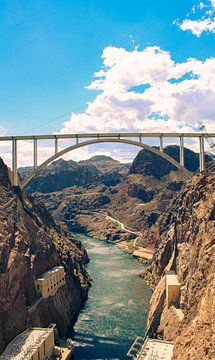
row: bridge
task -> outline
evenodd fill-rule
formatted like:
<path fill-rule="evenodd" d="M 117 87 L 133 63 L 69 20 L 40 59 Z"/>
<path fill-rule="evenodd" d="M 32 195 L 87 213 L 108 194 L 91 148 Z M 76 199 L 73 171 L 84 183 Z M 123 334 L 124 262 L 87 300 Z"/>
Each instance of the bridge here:
<path fill-rule="evenodd" d="M 23 188 L 37 173 L 45 168 L 53 161 L 71 151 L 89 145 L 103 143 L 122 143 L 140 147 L 160 156 L 174 165 L 177 169 L 183 173 L 186 178 L 190 178 L 191 176 L 190 172 L 184 167 L 184 139 L 189 138 L 198 139 L 199 143 L 199 168 L 201 173 L 205 168 L 205 158 L 204 141 L 215 137 L 215 133 L 206 134 L 200 133 L 140 133 L 96 133 L 74 134 L 39 135 L 19 136 L 6 136 L 0 137 L 0 142 L 4 141 L 8 141 L 12 143 L 12 182 L 13 186 Z M 33 170 L 23 182 L 19 183 L 18 170 L 17 163 L 18 156 L 17 143 L 20 141 L 32 141 L 33 153 Z M 163 151 L 164 138 L 178 138 L 180 143 L 180 162 L 178 162 Z M 42 164 L 38 165 L 38 140 L 53 140 L 53 155 L 44 161 Z M 145 138 L 155 139 L 159 139 L 159 148 L 156 148 L 143 143 Z M 73 140 L 74 144 L 67 147 L 59 151 L 59 140 Z"/>

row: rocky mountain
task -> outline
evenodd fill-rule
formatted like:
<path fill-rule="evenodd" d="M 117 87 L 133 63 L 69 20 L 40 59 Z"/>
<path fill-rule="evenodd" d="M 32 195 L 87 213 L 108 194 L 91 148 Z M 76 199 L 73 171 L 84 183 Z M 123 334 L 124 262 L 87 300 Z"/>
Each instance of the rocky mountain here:
<path fill-rule="evenodd" d="M 203 174 L 196 173 L 187 183 L 182 175 L 170 164 L 145 150 L 141 149 L 126 175 L 123 164 L 122 176 L 116 184 L 105 184 L 100 180 L 102 175 L 115 170 L 120 165 L 112 159 L 91 159 L 91 164 L 99 173 L 98 178 L 87 185 L 77 185 L 65 187 L 58 191 L 44 193 L 40 192 L 34 193 L 35 200 L 30 199 L 25 193 L 14 194 L 9 183 L 8 175 L 0 179 L 2 189 L 0 200 L 4 204 L 0 222 L 6 226 L 0 229 L 3 239 L 7 239 L 2 251 L 3 267 L 3 280 L 10 270 L 11 260 L 16 252 L 21 253 L 17 267 L 22 280 L 22 285 L 17 285 L 15 276 L 14 296 L 11 301 L 7 293 L 0 296 L 0 302 L 5 299 L 0 307 L 3 311 L 1 325 L 5 320 L 6 327 L 0 329 L 0 342 L 5 343 L 5 328 L 11 329 L 14 316 L 12 306 L 18 299 L 24 324 L 32 321 L 38 324 L 43 324 L 42 316 L 46 310 L 50 320 L 53 315 L 43 302 L 30 317 L 26 313 L 26 308 L 33 300 L 28 293 L 27 289 L 33 289 L 32 273 L 38 275 L 41 266 L 40 262 L 46 266 L 57 263 L 56 259 L 68 266 L 67 277 L 71 277 L 72 301 L 68 300 L 68 304 L 58 299 L 52 303 L 57 317 L 53 319 L 64 329 L 71 314 L 63 320 L 59 316 L 59 303 L 67 309 L 74 303 L 76 310 L 79 308 L 88 280 L 82 264 L 86 260 L 86 254 L 80 244 L 71 239 L 69 243 L 73 250 L 62 250 L 62 242 L 68 248 L 65 231 L 58 226 L 58 221 L 62 221 L 70 230 L 83 231 L 107 241 L 118 241 L 127 240 L 131 251 L 137 247 L 152 247 L 155 251 L 152 262 L 142 276 L 151 284 L 154 290 L 151 302 L 148 323 L 151 335 L 157 334 L 167 340 L 175 340 L 174 360 L 193 360 L 197 358 L 208 360 L 215 359 L 214 347 L 215 309 L 214 305 L 215 285 L 215 244 L 214 240 L 215 220 L 215 200 L 214 196 L 215 182 L 215 166 L 212 162 Z M 174 269 L 181 285 L 180 308 L 184 317 L 179 319 L 173 307 L 167 308 L 165 300 L 165 272 Z M 198 168 L 198 154 L 186 150 L 186 165 L 189 171 L 194 171 Z M 58 166 L 59 177 L 64 168 L 88 166 L 85 162 L 66 164 L 61 162 L 53 165 L 53 179 Z M 177 159 L 179 152 L 178 147 L 168 147 L 165 151 Z M 29 276 L 19 267 L 27 256 Z M 43 202 L 52 213 L 53 219 L 37 201 Z M 13 237 L 6 236 L 9 227 L 11 233 L 12 224 L 14 229 Z M 38 222 L 47 227 L 45 232 L 39 227 Z M 48 179 L 48 169 L 43 176 Z M 46 238 L 51 246 L 47 249 Z M 54 246 L 54 255 L 49 255 Z M 79 301 L 75 301 L 77 293 Z M 106 165 L 111 162 L 113 167 Z M 49 180 L 45 183 L 49 186 Z M 67 298 L 64 292 L 63 297 Z"/>
<path fill-rule="evenodd" d="M 167 160 L 159 161 L 156 165 L 156 170 L 162 174 L 162 167 L 166 166 L 169 170 L 159 180 L 156 176 L 141 173 L 141 167 L 145 170 L 145 162 L 139 161 L 141 157 L 147 158 L 147 166 L 153 165 L 157 157 L 146 150 L 141 150 L 135 158 L 127 175 L 124 174 L 120 181 L 112 186 L 99 182 L 87 187 L 76 186 L 67 188 L 59 192 L 53 192 L 48 194 L 36 193 L 35 196 L 49 208 L 55 218 L 66 223 L 70 230 L 88 232 L 92 235 L 105 240 L 114 241 L 131 239 L 135 237 L 135 233 L 138 234 L 138 242 L 143 245 L 148 243 L 156 247 L 157 239 L 156 229 L 154 229 L 154 225 L 176 192 L 182 187 L 184 178 L 178 171 L 172 171 L 169 167 Z M 114 163 L 115 167 L 119 168 L 119 163 L 109 158 L 95 158 L 90 159 L 94 162 L 100 163 L 100 170 L 106 171 L 108 179 L 112 170 L 110 163 Z M 124 231 L 121 221 L 131 232 Z M 111 221 L 110 217 L 119 221 L 117 222 Z M 106 214 L 109 218 L 103 216 Z"/>
<path fill-rule="evenodd" d="M 121 173 L 127 174 L 130 164 L 127 164 L 121 163 L 118 161 L 108 156 L 101 155 L 97 155 L 92 157 L 87 160 L 81 161 L 79 163 L 80 165 L 84 164 L 85 165 L 89 165 L 89 164 L 93 165 L 103 173 L 106 173 L 112 170 L 115 170 Z"/>
<path fill-rule="evenodd" d="M 79 166 L 79 164 L 73 161 L 67 161 L 60 159 L 51 164 L 48 168 L 42 171 L 30 181 L 30 183 L 26 186 L 26 190 L 30 193 L 37 191 L 44 193 L 58 191 L 62 190 L 67 187 L 76 185 L 81 186 L 88 186 L 94 182 L 97 182 L 99 179 L 100 172 L 95 166 L 91 165 L 85 165 Z M 23 173 L 26 177 L 27 172 Z"/>
<path fill-rule="evenodd" d="M 215 295 L 215 183 L 215 164 L 211 164 L 204 173 L 195 175 L 174 198 L 167 210 L 159 220 L 159 239 L 160 243 L 155 253 L 151 264 L 143 275 L 147 281 L 153 285 L 154 291 L 151 301 L 149 320 L 152 332 L 162 335 L 165 340 L 175 340 L 174 360 L 201 359 L 208 360 L 215 359 L 215 305 L 214 301 Z M 165 274 L 167 270 L 175 270 L 179 281 L 181 290 L 180 299 L 180 308 L 184 316 L 182 320 L 176 316 L 173 307 L 168 308 L 165 299 Z"/>
<path fill-rule="evenodd" d="M 172 164 L 147 150 L 143 149 L 138 153 L 129 169 L 127 165 L 122 164 L 108 157 L 102 156 L 97 156 L 85 161 L 78 163 L 72 162 L 72 166 L 94 166 L 100 174 L 93 183 L 87 186 L 82 186 L 82 182 L 75 186 L 66 187 L 62 190 L 44 194 L 41 191 L 34 194 L 37 198 L 45 204 L 52 213 L 55 219 L 62 221 L 73 231 L 82 231 L 105 240 L 117 241 L 131 239 L 136 236 L 139 240 L 135 241 L 136 246 L 149 246 L 156 247 L 159 241 L 158 230 L 156 223 L 165 210 L 177 191 L 183 186 L 184 176 Z M 193 164 L 197 167 L 198 154 L 195 153 L 188 149 L 185 149 L 186 158 L 186 165 L 190 171 L 194 169 Z M 61 164 L 65 163 L 65 167 L 70 168 L 69 162 L 59 160 L 48 168 L 43 179 L 43 173 L 41 173 L 41 185 L 44 181 L 48 184 L 49 175 L 52 168 L 56 169 Z M 169 146 L 163 150 L 177 159 L 179 151 L 179 146 Z M 57 173 L 61 181 L 65 183 L 62 170 Z M 123 225 L 130 231 L 130 232 L 124 230 Z M 54 180 L 55 169 L 52 175 Z M 107 182 L 103 181 L 105 175 Z M 108 219 L 105 215 L 109 215 Z"/>
<path fill-rule="evenodd" d="M 60 191 L 68 187 L 77 186 L 88 187 L 94 184 L 102 183 L 103 184 L 109 186 L 115 185 L 120 182 L 123 177 L 128 171 L 128 165 L 119 163 L 119 162 L 109 157 L 103 156 L 95 156 L 87 160 L 78 162 L 76 162 L 71 160 L 67 161 L 60 159 L 54 162 L 32 179 L 26 187 L 26 190 L 30 193 L 36 192 L 47 193 L 58 191 Z M 23 179 L 32 171 L 32 167 L 23 167 L 18 169 L 22 179 Z"/>
<path fill-rule="evenodd" d="M 87 254 L 81 243 L 70 236 L 67 231 L 57 224 L 45 207 L 20 190 L 14 191 L 10 181 L 10 175 L 7 168 L 0 158 L 0 352 L 4 349 L 8 342 L 28 326 L 47 326 L 51 323 L 56 323 L 60 334 L 65 336 L 70 325 L 87 296 L 89 284 L 89 277 L 83 265 L 89 260 Z M 57 265 L 63 265 L 66 273 L 66 284 L 59 289 L 55 295 L 44 299 L 38 297 L 34 281 L 35 277 Z"/>
<path fill-rule="evenodd" d="M 158 179 L 162 179 L 166 175 L 167 175 L 172 171 L 177 171 L 176 167 L 159 156 L 143 149 L 138 154 L 134 160 L 129 172 L 131 174 L 141 174 L 155 177 Z M 185 168 L 191 172 L 197 171 L 199 167 L 199 154 L 196 153 L 187 148 L 184 149 Z M 178 162 L 180 162 L 180 150 L 179 146 L 175 145 L 171 145 L 164 148 L 164 153 L 165 153 L 174 159 Z M 206 154 L 205 159 L 206 163 L 211 161 L 211 157 Z"/>

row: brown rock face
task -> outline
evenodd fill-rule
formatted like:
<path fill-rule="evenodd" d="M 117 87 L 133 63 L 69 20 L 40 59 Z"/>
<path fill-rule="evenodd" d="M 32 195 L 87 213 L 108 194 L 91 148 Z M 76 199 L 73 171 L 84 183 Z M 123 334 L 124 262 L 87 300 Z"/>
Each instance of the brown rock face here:
<path fill-rule="evenodd" d="M 47 193 L 57 191 L 61 191 L 67 187 L 78 186 L 87 187 L 93 184 L 101 183 L 108 186 L 112 186 L 118 184 L 122 179 L 124 175 L 128 170 L 128 165 L 119 163 L 117 161 L 105 156 L 96 156 L 84 161 L 76 162 L 71 160 L 67 161 L 60 159 L 54 162 L 32 179 L 26 187 L 26 191 L 30 193 L 36 192 Z M 23 168 L 19 168 L 21 178 L 23 179 L 32 171 L 32 167 L 25 167 Z"/>
<path fill-rule="evenodd" d="M 75 240 L 70 236 L 60 226 L 56 224 L 51 216 L 43 206 L 27 196 L 24 192 L 18 191 L 15 194 L 10 182 L 7 168 L 0 158 L 0 353 L 9 341 L 28 326 L 46 326 L 52 323 L 56 323 L 60 334 L 65 335 L 72 320 L 79 310 L 82 303 L 86 298 L 89 282 L 87 273 L 83 264 L 88 260 L 86 252 L 79 241 Z M 66 273 L 66 284 L 58 290 L 55 296 L 44 299 L 32 307 L 38 298 L 34 282 L 35 277 L 56 265 L 63 265 Z"/>
<path fill-rule="evenodd" d="M 70 230 L 87 232 L 94 236 L 110 241 L 130 240 L 131 238 L 128 232 L 123 231 L 121 227 L 99 215 L 98 212 L 108 215 L 122 223 L 128 230 L 139 234 L 134 246 L 149 247 L 158 247 L 159 241 L 157 222 L 159 218 L 165 211 L 174 196 L 182 187 L 184 178 L 182 173 L 178 172 L 176 168 L 167 161 L 145 149 L 138 153 L 131 166 L 127 164 L 122 164 L 108 157 L 99 156 L 77 163 L 60 159 L 52 164 L 37 177 L 33 179 L 35 187 L 29 182 L 30 192 L 35 191 L 34 196 L 44 203 L 56 219 L 66 223 Z M 192 171 L 198 168 L 199 155 L 185 148 L 186 168 Z M 82 175 L 81 168 L 86 166 L 95 168 L 100 175 L 93 178 L 84 185 L 83 182 L 88 178 Z M 178 146 L 167 146 L 164 151 L 178 161 L 180 152 Z M 75 176 L 76 181 L 69 182 L 65 172 L 73 177 L 74 169 L 82 178 L 82 182 Z M 62 187 L 56 187 L 58 177 Z M 42 190 L 41 184 L 46 184 L 46 191 Z M 88 209 L 92 215 L 85 216 Z M 36 186 L 37 180 L 41 185 Z"/>
<path fill-rule="evenodd" d="M 156 288 L 151 301 L 151 309 L 150 314 L 152 315 L 154 310 L 158 305 L 158 290 L 161 286 L 161 279 L 167 270 L 175 270 L 181 285 L 181 297 L 180 306 L 184 314 L 184 318 L 181 322 L 173 321 L 173 317 L 171 314 L 172 309 L 167 309 L 164 298 L 157 321 L 154 325 L 154 330 L 163 334 L 165 339 L 174 339 L 176 344 L 174 350 L 174 360 L 200 359 L 209 360 L 215 359 L 215 280 L 215 165 L 211 165 L 209 169 L 202 174 L 194 176 L 172 202 L 166 213 L 159 221 L 160 236 L 161 242 L 159 247 L 156 252 L 152 263 L 144 275 L 147 280 Z"/>

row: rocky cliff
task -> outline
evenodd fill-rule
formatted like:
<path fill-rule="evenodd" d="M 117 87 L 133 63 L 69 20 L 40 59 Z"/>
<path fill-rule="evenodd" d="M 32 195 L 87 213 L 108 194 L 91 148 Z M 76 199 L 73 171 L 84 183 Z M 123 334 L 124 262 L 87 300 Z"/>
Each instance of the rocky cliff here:
<path fill-rule="evenodd" d="M 88 187 L 100 183 L 108 186 L 112 186 L 117 184 L 121 181 L 123 177 L 128 171 L 128 165 L 119 163 L 119 162 L 109 157 L 103 156 L 95 156 L 87 160 L 78 162 L 76 162 L 71 160 L 67 161 L 60 159 L 54 162 L 32 179 L 26 187 L 26 190 L 30 193 L 38 192 L 45 193 L 60 191 L 68 187 L 77 186 Z M 32 170 L 32 167 L 19 168 L 19 172 L 23 180 Z"/>
<path fill-rule="evenodd" d="M 152 263 L 143 275 L 147 281 L 151 283 L 154 288 L 150 309 L 149 322 L 152 332 L 158 332 L 165 340 L 175 340 L 174 360 L 190 360 L 199 359 L 210 360 L 215 359 L 215 276 L 215 165 L 213 164 L 204 173 L 195 175 L 177 195 L 173 200 L 165 214 L 159 220 L 159 232 L 160 244 L 154 256 Z M 177 316 L 174 307 L 167 308 L 165 300 L 165 274 L 166 270 L 175 270 L 181 285 L 180 308 L 184 316 L 183 320 Z"/>
<path fill-rule="evenodd" d="M 175 166 L 159 156 L 143 149 L 137 154 L 129 171 L 130 174 L 141 174 L 156 177 L 154 178 L 161 179 L 167 175 L 171 172 L 178 170 Z M 184 148 L 184 162 L 185 168 L 191 172 L 197 171 L 199 167 L 199 154 L 194 152 L 188 148 Z M 164 153 L 165 153 L 175 160 L 180 163 L 180 150 L 179 146 L 175 145 L 171 145 L 164 148 Z M 206 163 L 210 161 L 211 157 L 206 154 L 205 159 Z"/>
<path fill-rule="evenodd" d="M 8 342 L 28 326 L 47 326 L 51 323 L 56 323 L 61 335 L 66 335 L 68 329 L 86 297 L 89 284 L 89 277 L 83 265 L 88 261 L 87 253 L 79 241 L 75 240 L 61 227 L 57 225 L 45 207 L 31 198 L 24 192 L 17 190 L 15 193 L 11 184 L 7 168 L 0 158 L 0 353 Z M 35 277 L 57 265 L 63 265 L 66 273 L 66 284 L 59 289 L 55 296 L 44 299 L 39 298 L 34 283 Z"/>
<path fill-rule="evenodd" d="M 184 176 L 171 163 L 144 149 L 138 153 L 130 167 L 126 164 L 121 164 L 117 161 L 105 156 L 96 156 L 90 159 L 77 163 L 60 160 L 52 164 L 34 180 L 41 182 L 36 189 L 40 190 L 42 184 L 51 189 L 49 178 L 51 176 L 53 184 L 59 177 L 63 190 L 45 193 L 34 193 L 34 196 L 44 203 L 52 213 L 55 219 L 62 221 L 73 231 L 83 231 L 104 240 L 113 241 L 133 239 L 134 234 L 124 231 L 120 223 L 124 224 L 126 228 L 137 234 L 138 238 L 134 246 L 149 246 L 156 247 L 159 242 L 157 222 L 176 193 L 183 186 Z M 76 184 L 68 187 L 66 172 L 68 176 L 73 176 L 71 172 L 71 166 L 79 168 L 93 166 L 100 175 L 91 179 L 91 183 L 83 185 L 84 178 L 82 175 L 82 181 L 78 183 L 78 176 Z M 198 169 L 199 154 L 185 148 L 185 163 L 189 171 Z M 167 146 L 164 151 L 177 160 L 179 155 L 179 146 Z M 120 222 L 116 223 L 103 215 L 108 215 Z M 31 182 L 29 186 L 33 189 Z M 77 174 L 82 174 L 76 170 Z"/>
<path fill-rule="evenodd" d="M 96 156 L 87 160 L 76 163 L 72 161 L 65 161 L 61 159 L 53 163 L 30 182 L 27 191 L 38 191 L 33 195 L 44 203 L 56 218 L 66 223 L 70 230 L 90 232 L 92 235 L 100 237 L 103 239 L 116 240 L 127 238 L 127 233 L 121 229 L 119 225 L 110 221 L 107 222 L 104 217 L 99 216 L 94 213 L 97 211 L 107 213 L 124 223 L 134 231 L 141 231 L 146 226 L 151 226 L 159 216 L 159 210 L 156 205 L 156 198 L 161 188 L 168 182 L 178 183 L 182 179 L 176 170 L 169 174 L 168 180 L 164 179 L 159 180 L 152 176 L 145 174 L 128 174 L 129 168 L 128 164 L 122 164 L 112 158 L 105 156 Z M 96 169 L 95 176 L 90 179 L 84 177 L 82 173 L 84 167 L 92 169 L 92 167 Z M 177 188 L 170 188 L 166 191 L 165 198 L 165 204 L 167 204 L 167 199 Z M 28 169 L 20 169 L 22 176 L 30 170 Z M 149 156 L 149 152 L 144 149 L 144 156 Z M 154 159 L 154 154 L 152 154 L 151 162 L 153 165 Z M 87 209 L 95 214 L 86 214 Z M 135 159 L 132 168 L 134 169 L 136 162 Z M 168 166 L 168 162 L 164 161 L 164 165 Z M 145 212 L 143 205 L 148 207 Z M 142 163 L 143 168 L 146 163 Z M 142 150 L 139 154 L 143 154 Z"/>

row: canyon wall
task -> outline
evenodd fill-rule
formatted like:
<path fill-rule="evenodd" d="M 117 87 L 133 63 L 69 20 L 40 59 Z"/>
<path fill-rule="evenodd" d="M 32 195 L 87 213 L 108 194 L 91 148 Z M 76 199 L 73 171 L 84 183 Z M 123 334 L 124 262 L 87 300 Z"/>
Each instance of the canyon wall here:
<path fill-rule="evenodd" d="M 211 360 L 215 358 L 215 239 L 215 167 L 213 163 L 204 173 L 195 175 L 175 197 L 165 213 L 159 220 L 159 226 L 160 244 L 149 267 L 142 275 L 155 288 L 151 301 L 148 325 L 151 327 L 151 333 L 161 334 L 165 340 L 175 340 L 174 360 L 190 360 L 198 359 Z M 184 316 L 183 320 L 177 316 L 174 307 L 167 308 L 165 297 L 165 271 L 174 270 L 181 285 L 180 308 L 183 312 Z"/>
<path fill-rule="evenodd" d="M 0 353 L 7 344 L 19 333 L 29 326 L 47 326 L 51 323 L 56 323 L 60 334 L 65 336 L 69 327 L 87 296 L 89 284 L 89 277 L 85 269 L 84 265 L 88 260 L 87 254 L 81 243 L 70 236 L 61 226 L 57 225 L 45 207 L 17 188 L 16 192 L 11 185 L 8 169 L 0 158 Z M 34 278 L 57 265 L 63 265 L 66 273 L 66 284 L 57 291 L 56 295 L 45 299 L 39 298 L 35 287 Z"/>

